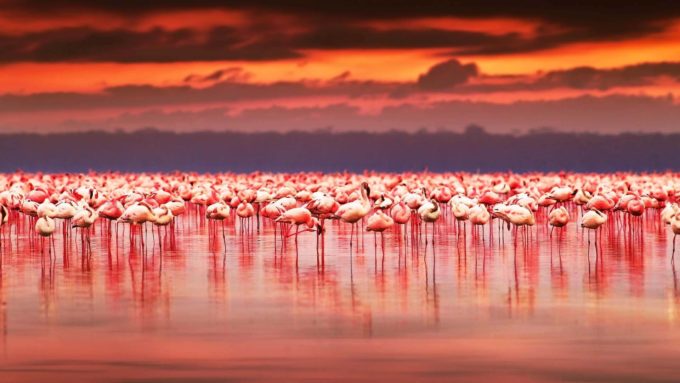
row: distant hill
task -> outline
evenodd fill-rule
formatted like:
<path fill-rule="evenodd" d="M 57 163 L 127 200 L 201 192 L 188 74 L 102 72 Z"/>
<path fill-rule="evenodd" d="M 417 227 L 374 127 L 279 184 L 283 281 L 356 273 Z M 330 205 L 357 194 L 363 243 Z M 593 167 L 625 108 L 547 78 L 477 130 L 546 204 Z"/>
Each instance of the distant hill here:
<path fill-rule="evenodd" d="M 680 134 L 626 134 L 614 135 L 578 134 L 538 131 L 522 136 L 488 134 L 480 127 L 470 127 L 463 133 L 440 132 L 436 133 L 421 132 L 414 134 L 395 132 L 377 134 L 317 132 L 266 133 L 202 132 L 181 134 L 150 129 L 129 133 L 86 132 L 82 133 L 0 135 L 0 171 L 63 171 L 74 172 L 92 170 L 149 171 L 168 171 L 175 170 L 209 172 L 225 171 L 246 172 L 258 170 L 269 171 L 293 171 L 308 170 L 331 171 L 361 171 L 365 170 L 396 171 L 428 169 L 432 171 L 498 171 L 511 170 L 521 172 L 535 170 L 612 171 L 621 170 L 646 171 L 680 170 Z"/>

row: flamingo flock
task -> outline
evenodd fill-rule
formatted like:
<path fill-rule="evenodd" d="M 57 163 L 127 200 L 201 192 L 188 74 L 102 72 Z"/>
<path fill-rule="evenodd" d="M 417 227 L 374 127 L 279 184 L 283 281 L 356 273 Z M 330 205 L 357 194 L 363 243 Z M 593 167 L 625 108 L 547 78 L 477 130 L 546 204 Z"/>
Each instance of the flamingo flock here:
<path fill-rule="evenodd" d="M 317 252 L 323 248 L 324 236 L 329 226 L 347 225 L 351 229 L 348 241 L 350 251 L 368 231 L 380 236 L 383 252 L 385 234 L 416 245 L 434 246 L 435 235 L 479 235 L 493 246 L 493 240 L 504 241 L 506 236 L 515 241 L 529 241 L 541 234 L 533 228 L 542 225 L 549 228 L 547 240 L 560 241 L 559 231 L 573 225 L 587 233 L 589 249 L 592 235 L 597 245 L 606 226 L 615 235 L 633 239 L 641 236 L 642 219 L 655 221 L 672 235 L 672 261 L 675 254 L 675 240 L 680 231 L 680 175 L 671 172 L 652 174 L 507 173 L 485 174 L 455 173 L 375 173 L 353 174 L 292 173 L 212 174 L 178 173 L 139 173 L 37 174 L 19 172 L 0 175 L 0 243 L 21 236 L 51 250 L 54 236 L 69 238 L 80 236 L 82 251 L 90 252 L 93 238 L 125 236 L 126 230 L 131 243 L 147 246 L 149 228 L 153 239 L 162 247 L 162 237 L 173 239 L 177 218 L 189 212 L 189 224 L 208 224 L 214 237 L 221 234 L 227 251 L 226 228 L 238 229 L 240 236 L 257 236 L 264 226 L 274 229 L 275 240 L 285 244 L 292 236 L 297 249 L 299 236 L 311 232 L 317 236 Z M 19 228 L 28 225 L 32 228 L 30 233 L 20 233 Z"/>

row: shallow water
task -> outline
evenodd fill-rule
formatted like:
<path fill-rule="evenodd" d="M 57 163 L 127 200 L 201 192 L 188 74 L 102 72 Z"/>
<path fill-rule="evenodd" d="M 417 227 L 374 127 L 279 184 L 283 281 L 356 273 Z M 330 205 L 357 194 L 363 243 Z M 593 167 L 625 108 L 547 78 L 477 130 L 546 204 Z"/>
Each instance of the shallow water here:
<path fill-rule="evenodd" d="M 161 252 L 156 235 L 149 228 L 143 249 L 139 236 L 131 246 L 128 233 L 120 224 L 118 239 L 109 237 L 99 224 L 93 237 L 91 258 L 82 255 L 80 239 L 75 233 L 68 246 L 57 234 L 53 254 L 42 254 L 40 242 L 29 240 L 27 220 L 13 227 L 10 241 L 5 226 L 2 245 L 0 382 L 267 382 L 271 381 L 518 382 L 677 382 L 680 376 L 680 265 L 670 265 L 672 237 L 653 212 L 632 232 L 610 220 L 597 244 L 573 224 L 550 237 L 546 227 L 538 224 L 526 237 L 495 229 L 474 234 L 468 224 L 464 234 L 451 223 L 439 222 L 433 243 L 413 245 L 409 227 L 406 242 L 397 231 L 385 233 L 384 255 L 379 240 L 375 247 L 373 234 L 363 234 L 359 248 L 349 248 L 350 226 L 328 222 L 323 256 L 317 256 L 315 233 L 300 234 L 298 252 L 291 237 L 283 251 L 269 222 L 258 233 L 241 235 L 238 223 L 226 226 L 226 251 L 219 225 L 211 241 L 210 227 L 193 213 L 178 219 L 174 241 L 165 236 Z"/>

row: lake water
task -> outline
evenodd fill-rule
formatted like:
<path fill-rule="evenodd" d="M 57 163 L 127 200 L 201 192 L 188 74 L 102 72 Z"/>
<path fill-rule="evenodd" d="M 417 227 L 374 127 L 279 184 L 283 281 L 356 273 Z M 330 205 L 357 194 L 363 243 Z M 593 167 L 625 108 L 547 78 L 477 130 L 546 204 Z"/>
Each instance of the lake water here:
<path fill-rule="evenodd" d="M 241 234 L 238 222 L 227 225 L 225 249 L 220 226 L 211 237 L 210 228 L 194 211 L 179 218 L 174 239 L 164 235 L 162 251 L 149 228 L 143 249 L 139 236 L 132 245 L 121 224 L 118 237 L 109 237 L 101 224 L 92 237 L 91 257 L 83 256 L 80 239 L 75 232 L 67 244 L 59 231 L 51 254 L 29 237 L 30 227 L 26 219 L 3 231 L 0 289 L 0 382 L 353 382 L 678 382 L 680 378 L 680 265 L 671 266 L 672 234 L 651 211 L 633 233 L 610 220 L 597 243 L 573 223 L 551 238 L 542 218 L 526 237 L 500 232 L 497 224 L 475 235 L 468 226 L 464 234 L 447 217 L 437 225 L 434 243 L 413 245 L 410 231 L 406 242 L 396 230 L 385 233 L 384 253 L 371 232 L 363 234 L 359 249 L 349 247 L 350 227 L 338 222 L 328 222 L 323 255 L 317 255 L 315 233 L 301 233 L 297 250 L 291 237 L 283 250 L 270 222 L 264 223 L 259 233 Z"/>

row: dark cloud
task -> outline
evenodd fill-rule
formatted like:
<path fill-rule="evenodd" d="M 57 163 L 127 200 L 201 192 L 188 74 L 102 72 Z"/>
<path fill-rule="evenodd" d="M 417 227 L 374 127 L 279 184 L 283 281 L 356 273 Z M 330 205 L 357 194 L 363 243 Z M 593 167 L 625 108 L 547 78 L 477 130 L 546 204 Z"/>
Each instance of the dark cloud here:
<path fill-rule="evenodd" d="M 531 76 L 483 76 L 474 63 L 463 64 L 454 59 L 436 64 L 412 82 L 393 83 L 352 80 L 350 72 L 344 72 L 326 81 L 283 81 L 271 83 L 247 83 L 248 74 L 239 68 L 227 68 L 206 74 L 192 74 L 184 80 L 188 83 L 208 83 L 208 87 L 174 86 L 129 85 L 106 88 L 97 93 L 60 92 L 28 94 L 0 94 L 0 115 L 21 112 L 36 112 L 66 110 L 84 110 L 120 108 L 146 108 L 162 106 L 194 105 L 248 101 L 324 97 L 368 98 L 385 97 L 400 99 L 426 92 L 435 92 L 454 95 L 480 94 L 500 92 L 537 91 L 568 88 L 586 91 L 652 85 L 661 78 L 668 78 L 680 83 L 680 62 L 645 63 L 617 68 L 605 69 L 582 67 L 559 71 L 552 71 Z M 470 82 L 473 77 L 478 81 Z"/>
<path fill-rule="evenodd" d="M 172 86 L 160 87 L 148 85 L 130 85 L 111 87 L 97 93 L 59 92 L 18 95 L 14 94 L 0 95 L 0 114 L 6 113 L 65 110 L 85 110 L 107 108 L 139 108 L 161 106 L 189 105 L 241 101 L 287 99 L 305 97 L 340 96 L 353 98 L 388 93 L 398 85 L 388 83 L 349 81 L 332 81 L 328 83 L 302 82 L 281 82 L 262 84 L 223 81 L 204 88 L 194 88 L 190 86 Z"/>
<path fill-rule="evenodd" d="M 336 24 L 332 26 L 327 25 L 309 26 L 307 30 L 293 34 L 283 29 L 270 29 L 265 32 L 224 26 L 215 27 L 206 32 L 188 28 L 170 30 L 158 27 L 145 31 L 123 29 L 101 30 L 90 27 L 74 27 L 53 29 L 22 34 L 0 34 L 0 62 L 162 62 L 240 60 L 252 61 L 286 59 L 302 57 L 301 50 L 308 49 L 398 49 L 447 48 L 468 53 L 492 51 L 497 47 L 514 47 L 513 49 L 532 49 L 522 37 L 517 34 L 492 35 L 480 32 L 457 31 L 433 29 L 398 29 L 380 30 L 375 28 Z"/>
<path fill-rule="evenodd" d="M 345 71 L 333 77 L 329 80 L 329 83 L 332 83 L 345 82 L 350 78 L 351 74 L 351 72 L 349 71 Z"/>
<path fill-rule="evenodd" d="M 672 21 L 680 17 L 680 2 L 656 0 L 633 2 L 605 0 L 595 2 L 575 1 L 546 4 L 543 0 L 506 1 L 494 0 L 467 2 L 436 0 L 368 0 L 360 3 L 306 0 L 284 1 L 265 0 L 251 1 L 165 1 L 161 3 L 142 1 L 26 0 L 10 0 L 3 3 L 3 13 L 20 14 L 24 17 L 49 14 L 56 18 L 78 13 L 99 12 L 114 14 L 133 20 L 144 15 L 175 11 L 210 9 L 238 10 L 247 14 L 251 28 L 240 31 L 229 25 L 217 27 L 206 37 L 191 29 L 170 30 L 156 29 L 142 32 L 123 29 L 104 31 L 87 28 L 56 29 L 22 35 L 0 35 L 0 60 L 5 62 L 16 61 L 82 61 L 157 62 L 207 60 L 266 60 L 299 57 L 301 49 L 383 49 L 450 48 L 452 56 L 508 54 L 543 50 L 577 42 L 622 41 L 664 31 Z M 531 21 L 539 26 L 531 36 L 513 33 L 502 34 L 431 28 L 404 28 L 380 29 L 367 26 L 375 20 L 407 21 L 414 18 L 446 16 L 464 18 L 480 18 L 499 17 Z M 265 17 L 287 16 L 275 24 L 266 23 Z"/>
<path fill-rule="evenodd" d="M 237 29 L 230 26 L 217 26 L 206 32 L 188 28 L 170 30 L 158 27 L 144 31 L 123 29 L 101 30 L 90 27 L 72 27 L 33 32 L 20 35 L 12 34 L 0 35 L 0 62 L 19 62 L 23 61 L 46 62 L 76 61 L 81 62 L 167 62 L 233 60 L 272 60 L 303 57 L 301 50 L 310 49 L 332 50 L 337 49 L 418 49 L 435 48 L 450 49 L 453 56 L 506 54 L 537 51 L 556 47 L 568 43 L 606 39 L 611 37 L 591 35 L 590 31 L 581 29 L 537 34 L 536 36 L 527 36 L 517 33 L 494 34 L 490 33 L 429 28 L 413 29 L 396 28 L 381 29 L 357 25 L 310 23 L 305 31 L 292 32 L 283 27 Z M 661 31 L 663 27 L 655 24 L 655 31 Z"/>
<path fill-rule="evenodd" d="M 680 83 L 680 62 L 666 62 L 644 63 L 614 68 L 577 67 L 563 70 L 550 71 L 533 75 L 493 76 L 485 76 L 479 72 L 474 62 L 463 66 L 458 60 L 453 59 L 434 65 L 425 73 L 421 74 L 415 84 L 405 83 L 393 89 L 389 95 L 393 98 L 399 99 L 422 91 L 444 93 L 461 95 L 472 94 L 524 92 L 543 91 L 557 89 L 572 89 L 586 91 L 604 91 L 616 88 L 642 87 L 658 84 L 660 80 L 665 79 Z M 467 80 L 477 76 L 478 81 L 471 83 Z"/>
<path fill-rule="evenodd" d="M 196 0 L 189 2 L 181 0 L 166 0 L 161 2 L 147 1 L 132 1 L 122 2 L 114 0 L 91 1 L 87 0 L 5 0 L 3 7 L 17 12 L 32 13 L 48 11 L 52 12 L 59 11 L 68 12 L 93 10 L 102 11 L 130 16 L 168 11 L 204 9 L 232 9 L 322 16 L 328 19 L 355 19 L 365 20 L 443 16 L 452 16 L 473 18 L 482 17 L 509 17 L 546 20 L 567 25 L 593 25 L 596 21 L 611 20 L 601 28 L 613 28 L 616 20 L 636 20 L 641 23 L 657 20 L 666 20 L 680 15 L 680 4 L 672 0 L 627 1 L 615 0 L 556 2 L 548 4 L 542 0 L 518 0 L 510 2 L 503 0 L 458 1 L 454 0 L 368 0 L 357 3 L 309 0 L 232 0 L 227 2 L 219 0 Z M 620 30 L 629 27 L 626 23 L 621 23 Z"/>
<path fill-rule="evenodd" d="M 420 88 L 426 90 L 440 90 L 449 88 L 458 85 L 466 83 L 471 78 L 476 77 L 479 73 L 477 66 L 473 63 L 469 64 L 461 64 L 457 59 L 453 59 L 437 64 L 432 67 L 425 73 L 419 76 L 417 83 Z"/>
<path fill-rule="evenodd" d="M 449 91 L 461 94 L 478 93 L 531 91 L 540 91 L 554 89 L 598 90 L 603 91 L 615 88 L 624 88 L 654 85 L 664 78 L 676 82 L 680 82 L 680 62 L 657 62 L 655 63 L 644 63 L 614 68 L 602 69 L 585 66 L 562 70 L 550 71 L 532 76 L 514 76 L 501 83 L 485 83 L 468 84 Z M 487 76 L 486 79 L 503 78 L 503 76 Z"/>
<path fill-rule="evenodd" d="M 368 27 L 334 24 L 336 25 L 320 25 L 307 32 L 293 37 L 289 43 L 293 47 L 301 49 L 393 49 L 424 48 L 462 48 L 473 49 L 480 46 L 500 44 L 509 40 L 519 38 L 517 34 L 511 34 L 498 36 L 480 32 L 459 31 L 428 28 L 420 29 L 379 29 Z"/>
<path fill-rule="evenodd" d="M 680 5 L 677 1 L 669 0 L 628 1 L 614 0 L 555 2 L 546 3 L 542 0 L 519 0 L 515 1 L 497 0 L 464 1 L 448 0 L 366 0 L 359 3 L 335 1 L 299 0 L 232 0 L 228 2 L 216 0 L 195 0 L 190 2 L 179 0 L 167 0 L 162 2 L 140 1 L 123 2 L 111 0 L 94 1 L 82 0 L 10 0 L 4 2 L 3 7 L 8 10 L 31 14 L 48 11 L 68 13 L 76 11 L 103 11 L 132 17 L 136 15 L 169 11 L 205 9 L 224 9 L 278 13 L 305 16 L 309 19 L 356 21 L 383 19 L 409 19 L 415 17 L 439 17 L 448 16 L 469 18 L 504 17 L 543 21 L 561 25 L 590 30 L 595 34 L 604 34 L 615 36 L 635 31 L 645 31 L 651 24 L 670 20 L 680 16 Z"/>
<path fill-rule="evenodd" d="M 106 30 L 97 30 L 90 27 L 74 27 L 49 30 L 18 35 L 0 35 L 0 62 L 32 61 L 41 62 L 95 62 L 102 61 L 125 62 L 162 62 L 228 60 L 273 60 L 299 57 L 300 55 L 278 44 L 276 36 L 250 36 L 247 43 L 235 28 L 227 27 L 216 27 L 205 33 L 186 28 L 173 30 L 157 28 L 146 31 L 133 31 L 124 29 Z"/>
<path fill-rule="evenodd" d="M 537 81 L 537 85 L 549 87 L 558 87 L 560 86 L 577 89 L 597 89 L 604 90 L 616 87 L 641 86 L 650 84 L 662 77 L 667 77 L 677 81 L 680 80 L 680 62 L 661 62 L 659 63 L 644 63 L 617 68 L 607 69 L 598 69 L 590 67 L 579 67 L 566 70 L 548 72 Z"/>
<path fill-rule="evenodd" d="M 192 74 L 185 77 L 184 82 L 191 83 L 195 83 L 216 82 L 220 81 L 237 82 L 244 82 L 251 78 L 251 75 L 239 67 L 232 67 L 218 70 L 206 75 Z"/>

